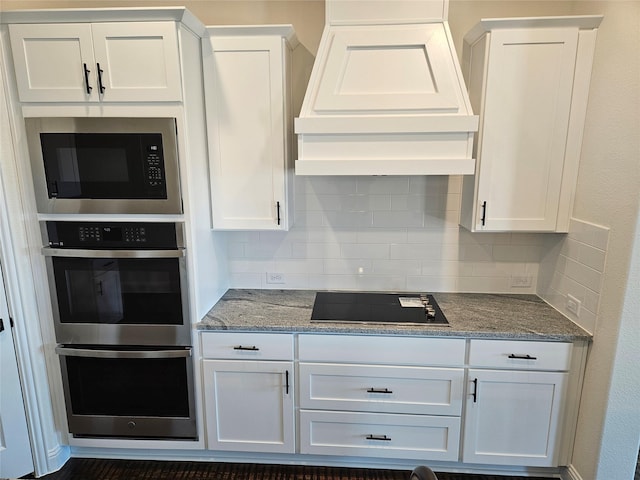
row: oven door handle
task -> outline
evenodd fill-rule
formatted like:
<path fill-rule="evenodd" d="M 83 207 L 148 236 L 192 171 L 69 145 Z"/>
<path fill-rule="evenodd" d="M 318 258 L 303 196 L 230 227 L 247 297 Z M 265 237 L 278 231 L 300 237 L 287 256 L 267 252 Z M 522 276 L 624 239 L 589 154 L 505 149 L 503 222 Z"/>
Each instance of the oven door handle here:
<path fill-rule="evenodd" d="M 97 358 L 132 359 L 144 359 L 170 358 L 191 357 L 192 353 L 190 348 L 173 350 L 142 350 L 138 351 L 118 350 L 101 350 L 78 348 L 71 348 L 60 346 L 55 347 L 56 353 L 63 356 L 88 357 Z"/>
<path fill-rule="evenodd" d="M 42 252 L 45 257 L 70 257 L 93 258 L 179 258 L 185 256 L 185 249 L 169 250 L 101 250 L 79 249 L 65 249 L 59 248 L 43 247 Z"/>

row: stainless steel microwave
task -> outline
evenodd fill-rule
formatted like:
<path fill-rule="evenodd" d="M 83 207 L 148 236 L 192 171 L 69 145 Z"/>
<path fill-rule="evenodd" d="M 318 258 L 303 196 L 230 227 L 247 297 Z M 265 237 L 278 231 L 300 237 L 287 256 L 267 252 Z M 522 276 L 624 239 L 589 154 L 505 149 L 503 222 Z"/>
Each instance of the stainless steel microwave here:
<path fill-rule="evenodd" d="M 25 120 L 38 213 L 156 213 L 173 214 L 182 213 L 175 118 L 30 118 Z"/>

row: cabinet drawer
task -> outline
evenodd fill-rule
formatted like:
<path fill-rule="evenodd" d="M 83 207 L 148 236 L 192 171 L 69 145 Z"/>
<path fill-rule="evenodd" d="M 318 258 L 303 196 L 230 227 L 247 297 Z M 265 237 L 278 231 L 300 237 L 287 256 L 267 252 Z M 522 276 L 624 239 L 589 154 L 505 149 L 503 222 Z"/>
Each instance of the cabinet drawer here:
<path fill-rule="evenodd" d="M 286 334 L 231 333 L 217 333 L 202 333 L 202 354 L 204 358 L 262 360 L 293 360 L 293 340 L 292 335 Z"/>
<path fill-rule="evenodd" d="M 438 417 L 422 415 L 405 415 L 340 412 L 323 412 L 300 410 L 300 454 L 313 454 L 386 458 L 457 461 L 458 457 L 460 430 L 460 417 Z"/>
<path fill-rule="evenodd" d="M 429 414 L 459 416 L 461 413 L 464 372 L 462 368 L 448 368 L 378 366 L 338 364 L 301 363 L 299 367 L 300 403 L 301 408 L 332 410 L 353 410 L 371 412 Z"/>
<path fill-rule="evenodd" d="M 465 339 L 455 339 L 408 337 L 329 335 L 299 335 L 299 357 L 301 361 L 337 362 L 356 363 L 402 365 L 464 365 L 465 347 Z"/>
<path fill-rule="evenodd" d="M 476 367 L 488 367 L 521 369 L 548 370 L 562 371 L 569 370 L 571 357 L 572 343 L 514 341 L 471 340 L 470 347 L 469 365 Z"/>

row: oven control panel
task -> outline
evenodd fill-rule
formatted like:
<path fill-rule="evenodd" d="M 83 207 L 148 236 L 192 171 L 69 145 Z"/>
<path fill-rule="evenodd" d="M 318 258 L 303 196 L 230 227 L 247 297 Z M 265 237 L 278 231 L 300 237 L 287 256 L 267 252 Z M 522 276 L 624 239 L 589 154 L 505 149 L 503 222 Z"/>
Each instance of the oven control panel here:
<path fill-rule="evenodd" d="M 83 222 L 49 221 L 46 224 L 46 241 L 51 247 L 60 248 L 125 249 L 175 249 L 183 247 L 181 224 L 172 223 L 146 222 Z"/>
<path fill-rule="evenodd" d="M 160 187 L 164 186 L 164 165 L 161 144 L 151 144 L 146 146 L 146 164 L 147 182 L 150 187 Z"/>

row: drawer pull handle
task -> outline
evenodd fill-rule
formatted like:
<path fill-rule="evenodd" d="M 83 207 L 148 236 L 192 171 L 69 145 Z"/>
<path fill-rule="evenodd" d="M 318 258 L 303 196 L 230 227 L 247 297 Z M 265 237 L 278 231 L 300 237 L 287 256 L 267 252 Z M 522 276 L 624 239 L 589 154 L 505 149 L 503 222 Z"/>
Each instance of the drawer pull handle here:
<path fill-rule="evenodd" d="M 233 347 L 234 350 L 249 351 L 259 351 L 259 348 L 255 346 L 245 346 L 239 345 Z"/>
<path fill-rule="evenodd" d="M 391 441 L 392 439 L 386 435 L 370 435 L 372 434 L 366 436 L 367 441 L 368 440 L 385 441 Z"/>
<path fill-rule="evenodd" d="M 390 390 L 387 388 L 381 389 L 371 388 L 370 388 L 366 390 L 368 391 L 366 392 L 371 393 L 390 394 L 394 393 Z"/>
<path fill-rule="evenodd" d="M 285 372 L 285 392 L 288 396 L 289 392 L 289 386 L 290 388 L 289 381 L 289 372 L 287 369 Z"/>
<path fill-rule="evenodd" d="M 514 354 L 510 354 L 509 356 L 508 354 L 508 358 L 513 359 L 533 360 L 537 360 L 537 357 L 530 356 L 529 354 L 523 355 Z"/>

